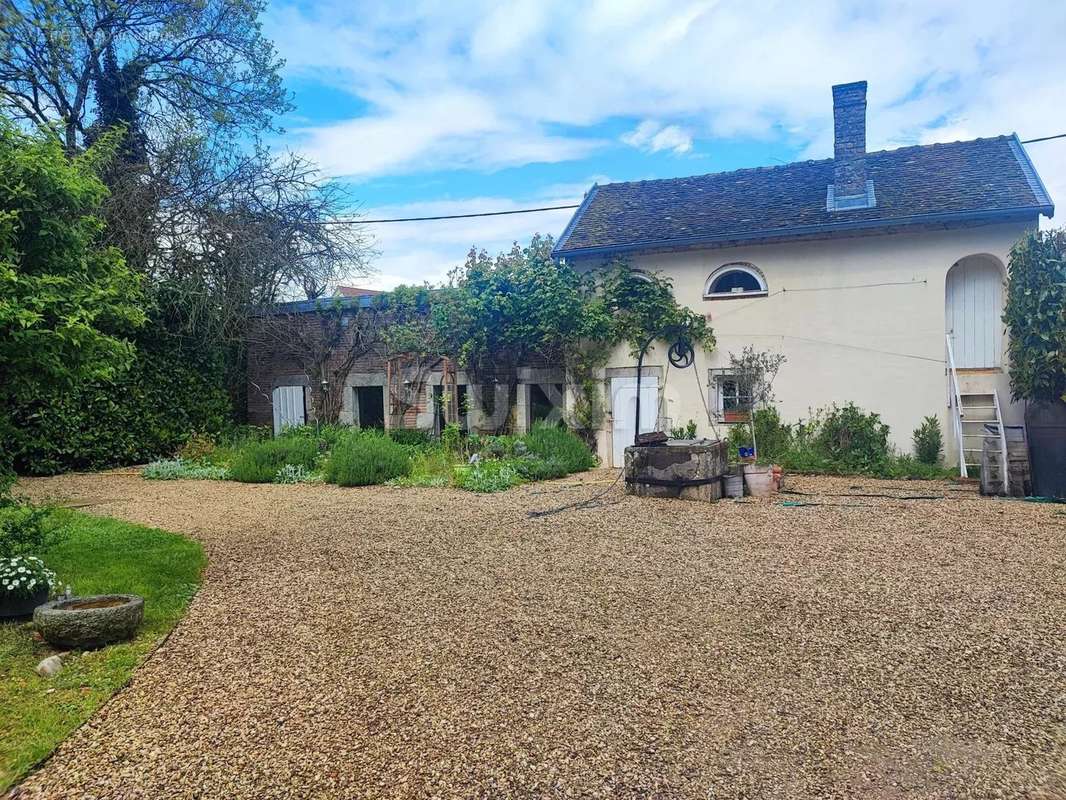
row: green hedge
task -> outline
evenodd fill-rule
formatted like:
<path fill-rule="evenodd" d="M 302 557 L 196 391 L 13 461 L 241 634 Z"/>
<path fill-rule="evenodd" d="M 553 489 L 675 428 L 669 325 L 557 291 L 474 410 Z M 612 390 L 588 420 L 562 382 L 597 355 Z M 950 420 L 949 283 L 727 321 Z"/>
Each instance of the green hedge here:
<path fill-rule="evenodd" d="M 13 426 L 7 441 L 0 442 L 0 450 L 9 449 L 19 474 L 44 475 L 79 469 L 98 469 L 145 462 L 174 453 L 194 431 L 216 434 L 231 426 L 231 405 L 223 386 L 221 360 L 156 328 L 138 337 L 137 351 L 131 368 L 110 382 L 87 382 L 69 391 L 42 389 L 33 396 L 24 397 L 12 411 Z"/>

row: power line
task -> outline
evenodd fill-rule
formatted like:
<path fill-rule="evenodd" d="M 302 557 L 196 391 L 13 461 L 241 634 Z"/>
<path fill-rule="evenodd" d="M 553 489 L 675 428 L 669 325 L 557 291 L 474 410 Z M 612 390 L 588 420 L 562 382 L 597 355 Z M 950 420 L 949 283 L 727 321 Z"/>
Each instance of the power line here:
<path fill-rule="evenodd" d="M 1062 138 L 1066 138 L 1066 133 L 1060 133 L 1060 134 L 1026 140 L 1022 140 L 1021 143 L 1024 144 L 1047 141 Z"/>
<path fill-rule="evenodd" d="M 365 219 L 357 218 L 340 218 L 313 223 L 321 225 L 372 224 L 402 223 L 476 218 L 523 214 L 544 212 L 558 210 L 566 210 L 579 208 L 581 204 L 568 204 L 552 206 L 509 210 L 447 215 L 395 218 Z M 1066 137 L 1066 133 L 1020 141 L 1024 144 L 1037 143 Z"/>
<path fill-rule="evenodd" d="M 545 207 L 461 214 L 398 218 L 367 219 L 355 218 L 340 218 L 333 220 L 325 220 L 318 224 L 369 224 L 396 223 L 461 219 L 532 213 L 578 208 L 580 204 L 570 204 Z"/>

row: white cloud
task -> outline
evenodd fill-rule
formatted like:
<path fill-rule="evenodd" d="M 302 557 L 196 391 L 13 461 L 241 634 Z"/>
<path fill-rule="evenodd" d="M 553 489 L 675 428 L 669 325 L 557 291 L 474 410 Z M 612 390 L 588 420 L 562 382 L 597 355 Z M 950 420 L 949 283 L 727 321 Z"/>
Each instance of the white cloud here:
<path fill-rule="evenodd" d="M 656 152 L 667 150 L 679 155 L 689 152 L 692 148 L 692 135 L 677 125 L 670 125 L 664 126 L 655 120 L 644 120 L 634 129 L 621 137 L 621 141 L 633 147 L 650 152 Z"/>
<path fill-rule="evenodd" d="M 949 118 L 967 119 L 966 129 L 986 135 L 1016 128 L 1039 134 L 1066 127 L 1061 98 L 1066 90 L 1066 48 L 1061 47 L 1061 32 L 1066 26 L 1066 4 L 1031 0 L 976 0 L 964 4 L 949 0 L 831 0 L 810 4 L 781 0 L 757 0 L 743 4 L 697 0 L 573 3 L 558 0 L 519 0 L 505 5 L 487 0 L 351 5 L 336 0 L 307 4 L 281 0 L 270 8 L 266 25 L 293 75 L 315 78 L 356 95 L 368 104 L 366 116 L 338 125 L 300 131 L 310 149 L 334 169 L 359 175 L 377 175 L 447 165 L 491 170 L 521 163 L 581 159 L 605 143 L 585 138 L 581 129 L 612 119 L 686 120 L 685 130 L 664 123 L 656 132 L 659 150 L 685 149 L 685 138 L 707 136 L 778 138 L 820 156 L 828 155 L 831 129 L 830 84 L 864 78 L 870 81 L 870 146 L 915 142 Z"/>

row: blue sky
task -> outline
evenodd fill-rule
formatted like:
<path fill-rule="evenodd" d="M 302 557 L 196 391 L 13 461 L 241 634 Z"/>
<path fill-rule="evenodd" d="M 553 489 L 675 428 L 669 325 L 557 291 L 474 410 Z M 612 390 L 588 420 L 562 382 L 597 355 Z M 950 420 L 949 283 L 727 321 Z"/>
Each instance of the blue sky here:
<path fill-rule="evenodd" d="M 871 150 L 1016 132 L 1025 138 L 1066 132 L 1066 2 L 946 2 L 709 0 L 565 2 L 419 2 L 394 3 L 282 2 L 270 4 L 264 27 L 287 63 L 283 74 L 296 106 L 276 144 L 313 157 L 327 175 L 346 184 L 359 211 L 369 218 L 473 212 L 576 202 L 593 182 L 671 177 L 829 156 L 832 150 L 831 84 L 864 79 L 869 82 L 868 145 Z M 357 282 L 381 288 L 403 282 L 440 281 L 472 245 L 498 251 L 539 231 L 559 235 L 570 213 L 561 211 L 481 220 L 367 226 L 375 245 L 374 274 Z M 1066 139 L 1029 148 L 1053 198 L 1066 205 Z"/>

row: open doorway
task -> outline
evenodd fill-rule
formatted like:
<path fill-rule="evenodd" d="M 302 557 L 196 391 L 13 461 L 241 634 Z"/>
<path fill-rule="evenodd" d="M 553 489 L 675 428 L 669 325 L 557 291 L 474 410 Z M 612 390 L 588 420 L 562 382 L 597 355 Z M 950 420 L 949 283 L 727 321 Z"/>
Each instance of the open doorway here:
<path fill-rule="evenodd" d="M 355 423 L 362 428 L 384 428 L 385 423 L 384 406 L 384 386 L 362 386 L 354 387 Z"/>
<path fill-rule="evenodd" d="M 445 425 L 444 389 L 440 384 L 433 386 L 433 394 L 435 413 L 435 433 L 439 436 Z M 463 433 L 468 432 L 468 403 L 467 388 L 466 384 L 459 384 L 456 390 L 456 396 L 458 411 L 458 422 Z"/>
<path fill-rule="evenodd" d="M 531 384 L 529 390 L 529 426 L 539 422 L 546 422 L 550 424 L 560 424 L 563 420 L 563 397 L 564 385 L 560 383 L 552 383 L 548 384 Z"/>

